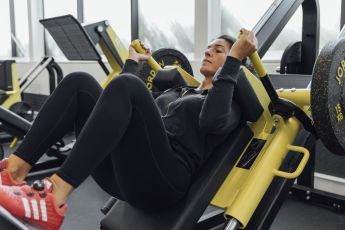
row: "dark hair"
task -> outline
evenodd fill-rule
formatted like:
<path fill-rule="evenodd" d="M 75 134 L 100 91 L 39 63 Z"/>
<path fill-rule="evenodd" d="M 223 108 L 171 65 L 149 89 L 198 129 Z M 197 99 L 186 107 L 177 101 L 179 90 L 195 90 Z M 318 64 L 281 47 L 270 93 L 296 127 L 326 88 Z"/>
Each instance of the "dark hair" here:
<path fill-rule="evenodd" d="M 237 39 L 229 35 L 222 35 L 216 38 L 219 39 L 223 39 L 229 43 L 231 47 L 237 40 Z M 242 64 L 247 67 L 248 67 L 248 65 L 247 58 L 246 58 L 242 60 Z"/>
<path fill-rule="evenodd" d="M 219 39 L 223 39 L 227 41 L 231 46 L 235 43 L 237 39 L 229 35 L 222 35 L 216 38 Z"/>

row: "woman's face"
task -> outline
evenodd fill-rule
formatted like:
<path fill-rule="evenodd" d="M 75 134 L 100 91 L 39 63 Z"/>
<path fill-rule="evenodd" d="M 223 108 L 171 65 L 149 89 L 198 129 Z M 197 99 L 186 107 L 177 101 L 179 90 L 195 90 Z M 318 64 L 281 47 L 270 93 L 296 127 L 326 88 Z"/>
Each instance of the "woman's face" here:
<path fill-rule="evenodd" d="M 231 46 L 226 40 L 222 39 L 216 39 L 210 43 L 205 51 L 204 55 L 200 69 L 200 73 L 201 73 L 206 77 L 213 77 L 217 70 L 224 65 L 225 61 L 226 58 L 230 50 Z"/>

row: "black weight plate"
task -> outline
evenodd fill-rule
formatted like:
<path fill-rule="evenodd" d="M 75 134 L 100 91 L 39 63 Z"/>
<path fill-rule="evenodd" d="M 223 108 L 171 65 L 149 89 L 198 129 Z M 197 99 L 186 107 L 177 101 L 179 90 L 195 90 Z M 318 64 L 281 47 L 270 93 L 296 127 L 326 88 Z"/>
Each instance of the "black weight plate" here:
<path fill-rule="evenodd" d="M 175 49 L 169 48 L 162 48 L 152 53 L 152 56 L 157 62 L 161 67 L 163 67 L 167 65 L 178 65 L 187 72 L 193 76 L 193 72 L 190 63 L 184 54 L 179 51 Z M 145 63 L 140 71 L 139 76 L 145 83 L 150 90 L 155 91 L 155 89 L 153 85 L 152 86 L 152 81 L 156 73 L 147 63 Z"/>
<path fill-rule="evenodd" d="M 339 155 L 345 155 L 345 131 L 344 102 L 343 98 L 344 90 L 343 91 L 345 74 L 345 39 L 329 42 L 321 51 L 317 59 L 314 67 L 311 88 L 311 103 L 312 115 L 317 133 L 324 144 L 332 153 Z"/>

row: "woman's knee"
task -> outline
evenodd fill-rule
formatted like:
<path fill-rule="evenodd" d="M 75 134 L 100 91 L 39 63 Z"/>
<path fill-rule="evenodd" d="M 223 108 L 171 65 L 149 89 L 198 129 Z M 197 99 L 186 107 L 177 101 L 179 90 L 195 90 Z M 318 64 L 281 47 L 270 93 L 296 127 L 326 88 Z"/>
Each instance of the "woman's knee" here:
<path fill-rule="evenodd" d="M 68 90 L 69 89 L 74 92 L 85 89 L 87 91 L 98 91 L 96 92 L 100 94 L 101 88 L 99 84 L 93 76 L 87 73 L 83 72 L 74 72 L 65 76 L 61 82 L 59 83 L 58 88 L 63 88 Z"/>
<path fill-rule="evenodd" d="M 78 84 L 86 82 L 86 83 L 93 84 L 97 83 L 97 82 L 93 76 L 85 72 L 74 72 L 65 76 L 61 82 L 61 83 L 74 84 L 78 85 Z"/>
<path fill-rule="evenodd" d="M 142 80 L 140 79 L 136 76 L 132 74 L 120 74 L 120 75 L 111 81 L 106 88 L 105 91 L 111 91 L 109 92 L 120 91 L 124 92 L 123 91 L 127 92 L 136 91 L 140 90 L 141 88 L 145 89 L 146 87 Z"/>

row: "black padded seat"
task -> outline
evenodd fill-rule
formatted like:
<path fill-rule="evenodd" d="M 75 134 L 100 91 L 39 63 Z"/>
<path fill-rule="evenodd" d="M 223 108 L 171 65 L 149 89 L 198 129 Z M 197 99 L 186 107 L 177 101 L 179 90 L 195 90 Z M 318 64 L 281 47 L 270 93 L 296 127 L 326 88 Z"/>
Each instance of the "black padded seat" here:
<path fill-rule="evenodd" d="M 154 79 L 153 80 L 153 84 L 157 89 L 158 91 L 162 91 L 166 90 L 170 88 L 174 88 L 187 86 L 187 84 L 183 77 L 182 76 L 176 68 L 172 68 L 174 69 L 162 69 L 158 71 Z"/>
<path fill-rule="evenodd" d="M 16 137 L 23 138 L 26 133 L 28 132 L 31 126 L 31 123 L 10 110 L 3 108 L 5 107 L 0 106 L 0 115 L 1 129 Z"/>
<path fill-rule="evenodd" d="M 251 129 L 246 125 L 242 124 L 230 134 L 224 144 L 217 148 L 205 165 L 200 170 L 196 175 L 189 191 L 185 198 L 176 205 L 167 210 L 160 210 L 155 212 L 141 209 L 134 207 L 123 201 L 118 200 L 106 216 L 101 222 L 101 229 L 106 230 L 131 230 L 135 229 L 146 230 L 186 230 L 193 229 L 223 182 L 230 171 L 234 166 L 247 145 L 253 136 Z"/>

